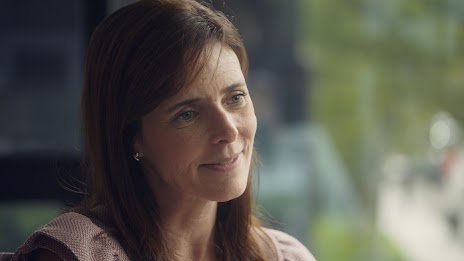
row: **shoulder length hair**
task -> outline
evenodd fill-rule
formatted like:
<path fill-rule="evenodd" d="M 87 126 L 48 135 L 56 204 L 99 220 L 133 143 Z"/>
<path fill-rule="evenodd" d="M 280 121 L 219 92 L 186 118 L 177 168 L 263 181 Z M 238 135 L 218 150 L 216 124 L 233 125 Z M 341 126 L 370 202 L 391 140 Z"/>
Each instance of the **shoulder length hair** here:
<path fill-rule="evenodd" d="M 242 71 L 246 74 L 248 63 L 245 49 L 239 33 L 230 21 L 220 12 L 193 0 L 141 0 L 118 10 L 103 21 L 93 33 L 88 49 L 82 98 L 81 102 L 88 192 L 78 211 L 85 212 L 98 205 L 107 206 L 110 226 L 130 258 L 134 260 L 175 260 L 174 250 L 170 248 L 167 236 L 160 223 L 158 208 L 140 167 L 133 158 L 132 144 L 134 137 L 140 130 L 142 117 L 155 108 L 165 99 L 177 93 L 194 79 L 205 63 L 205 57 L 211 53 L 211 46 L 215 43 L 221 43 L 224 47 L 232 49 L 239 59 Z M 215 237 L 218 255 L 224 260 L 267 260 L 253 234 L 253 228 L 259 228 L 259 223 L 252 213 L 251 176 L 244 194 L 228 202 L 219 203 L 215 229 Z"/>

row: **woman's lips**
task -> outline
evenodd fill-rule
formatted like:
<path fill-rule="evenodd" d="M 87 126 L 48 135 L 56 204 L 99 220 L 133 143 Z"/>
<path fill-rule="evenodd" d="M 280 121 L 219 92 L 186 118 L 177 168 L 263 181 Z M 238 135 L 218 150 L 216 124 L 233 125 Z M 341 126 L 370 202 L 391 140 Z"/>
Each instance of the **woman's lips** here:
<path fill-rule="evenodd" d="M 239 165 L 242 153 L 237 153 L 233 158 L 229 160 L 225 160 L 225 161 L 212 164 L 204 164 L 200 165 L 200 166 L 208 169 L 214 171 L 221 172 L 225 172 L 230 171 L 237 167 Z"/>

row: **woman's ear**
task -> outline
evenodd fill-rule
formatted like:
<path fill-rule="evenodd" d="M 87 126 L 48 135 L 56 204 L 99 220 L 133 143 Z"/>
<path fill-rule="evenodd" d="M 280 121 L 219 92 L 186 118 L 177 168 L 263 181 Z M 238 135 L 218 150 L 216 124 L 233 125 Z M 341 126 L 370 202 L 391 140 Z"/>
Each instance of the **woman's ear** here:
<path fill-rule="evenodd" d="M 143 150 L 141 134 L 139 133 L 137 133 L 134 137 L 132 147 L 133 152 L 134 156 L 136 153 L 138 157 L 142 157 L 143 155 Z"/>

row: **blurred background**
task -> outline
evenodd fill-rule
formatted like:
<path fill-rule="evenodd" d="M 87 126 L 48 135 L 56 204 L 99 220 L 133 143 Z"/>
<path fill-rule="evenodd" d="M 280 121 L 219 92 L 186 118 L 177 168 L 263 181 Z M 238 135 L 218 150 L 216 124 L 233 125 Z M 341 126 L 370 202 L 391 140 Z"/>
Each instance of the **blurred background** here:
<path fill-rule="evenodd" d="M 212 1 L 213 5 L 230 16 L 241 32 L 250 56 L 249 86 L 251 90 L 259 123 L 256 146 L 262 160 L 257 199 L 269 225 L 284 230 L 301 240 L 320 261 L 409 261 L 464 260 L 464 144 L 462 135 L 464 120 L 464 0 L 349 0 L 294 0 Z M 63 188 L 63 183 L 72 188 L 79 172 L 80 142 L 78 107 L 85 51 L 91 32 L 104 16 L 131 1 L 113 0 L 59 0 L 25 1 L 1 0 L 0 5 L 0 251 L 13 251 L 36 229 L 79 200 L 79 196 Z"/>

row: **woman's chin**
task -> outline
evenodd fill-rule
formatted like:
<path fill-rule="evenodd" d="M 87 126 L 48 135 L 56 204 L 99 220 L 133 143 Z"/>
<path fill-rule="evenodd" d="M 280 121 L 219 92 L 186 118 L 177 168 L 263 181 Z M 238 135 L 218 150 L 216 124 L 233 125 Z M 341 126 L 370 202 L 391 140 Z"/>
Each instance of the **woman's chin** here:
<path fill-rule="evenodd" d="M 215 201 L 220 203 L 222 202 L 226 202 L 237 198 L 241 196 L 245 192 L 246 188 L 246 186 L 244 186 L 240 188 L 236 188 L 232 190 L 226 190 L 216 194 L 217 195 L 211 195 L 210 199 L 211 201 Z"/>

